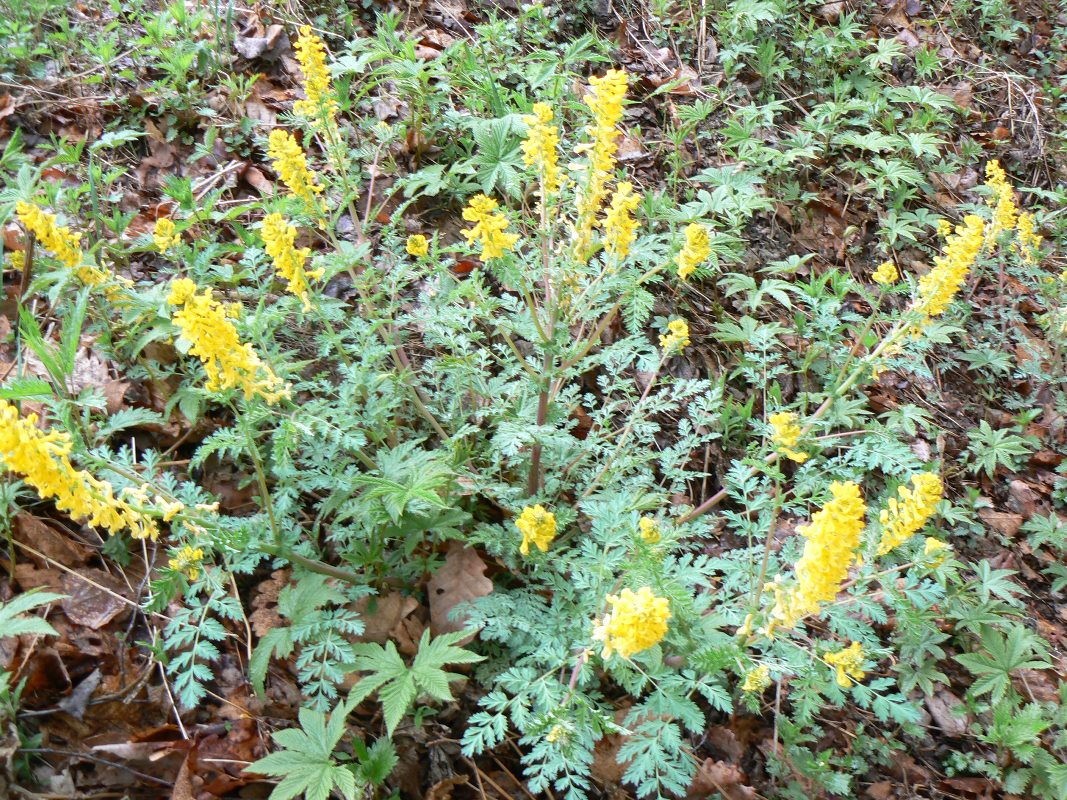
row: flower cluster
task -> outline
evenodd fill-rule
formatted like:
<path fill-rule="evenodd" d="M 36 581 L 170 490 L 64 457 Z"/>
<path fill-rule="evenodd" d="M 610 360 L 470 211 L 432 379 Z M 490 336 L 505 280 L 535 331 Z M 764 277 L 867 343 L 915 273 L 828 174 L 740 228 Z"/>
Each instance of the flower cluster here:
<path fill-rule="evenodd" d="M 547 204 L 549 198 L 558 192 L 561 184 L 558 157 L 559 134 L 557 126 L 552 124 L 554 114 L 552 109 L 547 103 L 539 102 L 534 104 L 532 114 L 524 116 L 523 120 L 528 127 L 522 146 L 525 166 L 536 168 L 540 182 L 540 194 L 542 204 Z"/>
<path fill-rule="evenodd" d="M 849 647 L 835 653 L 826 654 L 824 658 L 827 664 L 836 667 L 836 681 L 842 688 L 848 688 L 852 685 L 853 681 L 858 682 L 863 680 L 865 673 L 862 668 L 865 656 L 862 647 L 859 642 L 853 641 Z"/>
<path fill-rule="evenodd" d="M 682 319 L 675 319 L 668 323 L 669 334 L 661 334 L 659 339 L 661 348 L 668 354 L 675 351 L 682 352 L 686 346 L 691 344 L 688 325 L 686 321 Z"/>
<path fill-rule="evenodd" d="M 313 127 L 319 127 L 331 132 L 334 128 L 337 108 L 336 100 L 332 97 L 329 73 L 326 64 L 324 44 L 320 38 L 314 34 L 308 25 L 301 28 L 294 50 L 304 76 L 304 88 L 305 99 L 294 102 L 293 111 L 309 120 Z"/>
<path fill-rule="evenodd" d="M 186 545 L 182 549 L 178 551 L 175 557 L 168 560 L 168 566 L 174 571 L 184 573 L 191 580 L 195 581 L 200 576 L 200 566 L 204 556 L 203 550 Z"/>
<path fill-rule="evenodd" d="M 770 686 L 771 682 L 770 672 L 768 666 L 764 664 L 763 663 L 746 673 L 741 689 L 745 693 L 761 694 L 764 690 Z"/>
<path fill-rule="evenodd" d="M 772 613 L 771 629 L 777 626 L 791 628 L 804 616 L 818 611 L 820 604 L 834 599 L 846 577 L 863 530 L 866 507 L 858 485 L 853 482 L 835 482 L 829 486 L 832 498 L 822 509 L 814 514 L 810 525 L 798 527 L 798 531 L 806 538 L 803 555 L 795 566 L 796 585 L 786 592 L 775 585 L 776 603 Z"/>
<path fill-rule="evenodd" d="M 922 473 L 911 476 L 910 480 L 914 488 L 910 489 L 902 484 L 897 491 L 901 499 L 889 498 L 887 508 L 880 510 L 880 520 L 883 530 L 882 536 L 878 549 L 878 555 L 887 554 L 918 532 L 935 512 L 942 495 L 943 487 L 940 477 L 933 473 Z"/>
<path fill-rule="evenodd" d="M 542 505 L 526 506 L 514 523 L 523 537 L 519 552 L 524 556 L 529 554 L 529 546 L 532 542 L 541 552 L 546 552 L 549 545 L 555 537 L 557 528 L 554 514 L 546 510 Z"/>
<path fill-rule="evenodd" d="M 933 537 L 926 537 L 924 544 L 923 557 L 929 560 L 931 566 L 939 566 L 944 560 L 946 556 L 952 549 L 951 545 Z"/>
<path fill-rule="evenodd" d="M 80 281 L 87 286 L 97 286 L 107 282 L 108 274 L 94 266 L 83 263 L 84 255 L 80 247 L 81 233 L 73 233 L 68 226 L 59 226 L 55 215 L 46 212 L 34 204 L 19 201 L 16 205 L 16 214 L 26 229 L 33 233 L 44 248 L 51 252 L 59 261 L 75 272 Z"/>
<path fill-rule="evenodd" d="M 0 399 L 0 460 L 6 468 L 20 475 L 44 499 L 53 500 L 57 508 L 76 519 L 84 519 L 92 526 L 104 529 L 114 534 L 127 529 L 134 538 L 158 538 L 159 531 L 155 521 L 114 492 L 112 485 L 74 467 L 69 460 L 72 444 L 68 433 L 60 431 L 44 431 L 37 427 L 38 417 L 34 413 L 20 419 L 17 408 Z"/>
<path fill-rule="evenodd" d="M 405 248 L 407 253 L 413 256 L 419 257 L 423 257 L 427 255 L 429 251 L 429 243 L 425 236 L 421 234 L 416 234 L 407 237 Z"/>
<path fill-rule="evenodd" d="M 884 261 L 879 266 L 871 276 L 872 280 L 880 285 L 887 286 L 896 282 L 899 278 L 899 273 L 895 265 L 889 261 Z"/>
<path fill-rule="evenodd" d="M 173 314 L 173 321 L 180 329 L 184 338 L 191 343 L 190 352 L 201 359 L 208 377 L 206 389 L 211 392 L 240 388 L 247 400 L 258 394 L 268 403 L 274 403 L 288 392 L 268 365 L 264 364 L 250 344 L 241 342 L 237 330 L 227 316 L 227 309 L 213 299 L 210 288 L 199 294 L 193 281 L 183 278 L 172 281 L 168 304 L 180 307 Z"/>
<path fill-rule="evenodd" d="M 640 537 L 646 544 L 657 544 L 661 539 L 661 533 L 659 521 L 651 517 L 641 517 L 638 524 Z"/>
<path fill-rule="evenodd" d="M 772 442 L 776 445 L 778 453 L 798 463 L 804 463 L 808 458 L 808 454 L 794 449 L 801 435 L 801 429 L 798 423 L 796 414 L 792 412 L 779 412 L 769 416 L 769 422 L 772 427 Z"/>
<path fill-rule="evenodd" d="M 159 217 L 155 223 L 153 233 L 153 240 L 160 253 L 164 253 L 181 243 L 181 237 L 177 232 L 175 223 L 169 217 Z"/>
<path fill-rule="evenodd" d="M 635 238 L 637 225 L 632 216 L 641 200 L 640 195 L 634 193 L 632 184 L 628 182 L 620 182 L 617 186 L 603 220 L 603 228 L 605 248 L 609 254 L 621 259 L 626 257 Z"/>
<path fill-rule="evenodd" d="M 585 260 L 596 216 L 600 210 L 607 195 L 606 184 L 614 168 L 619 133 L 617 127 L 623 116 L 623 102 L 626 93 L 628 79 L 626 71 L 611 69 L 603 76 L 590 78 L 590 91 L 583 99 L 593 114 L 593 125 L 585 127 L 590 140 L 575 149 L 580 153 L 588 152 L 585 181 L 576 199 L 576 208 L 578 217 L 575 244 L 575 251 L 579 258 Z"/>
<path fill-rule="evenodd" d="M 261 235 L 268 255 L 272 258 L 276 272 L 287 281 L 288 289 L 302 301 L 305 310 L 311 309 L 311 305 L 308 295 L 308 280 L 320 278 L 323 273 L 322 269 L 306 271 L 304 265 L 310 254 L 310 248 L 295 248 L 297 229 L 289 225 L 281 214 L 273 213 L 263 219 Z"/>
<path fill-rule="evenodd" d="M 268 156 L 273 160 L 273 167 L 291 194 L 303 200 L 310 206 L 321 209 L 321 205 L 317 196 L 324 190 L 316 181 L 316 177 L 308 168 L 305 153 L 293 135 L 282 129 L 275 129 L 270 133 L 268 141 Z"/>
<path fill-rule="evenodd" d="M 708 231 L 706 227 L 698 223 L 691 223 L 684 229 L 685 241 L 682 248 L 676 258 L 679 278 L 684 281 L 694 272 L 696 268 L 711 255 L 711 245 Z"/>
<path fill-rule="evenodd" d="M 1019 256 L 1024 262 L 1032 264 L 1036 259 L 1036 253 L 1042 241 L 1043 237 L 1035 232 L 1034 216 L 1027 212 L 1022 212 L 1018 216 L 1015 247 Z"/>
<path fill-rule="evenodd" d="M 627 658 L 660 642 L 668 631 L 667 621 L 671 616 L 668 599 L 655 596 L 649 587 L 642 587 L 636 593 L 625 587 L 618 596 L 608 594 L 607 601 L 612 608 L 602 621 L 595 621 L 594 640 L 603 642 L 602 658 L 608 659 L 616 652 Z"/>
<path fill-rule="evenodd" d="M 984 244 L 984 221 L 976 215 L 968 215 L 953 235 L 946 240 L 943 255 L 935 257 L 933 268 L 919 280 L 916 298 L 912 308 L 928 319 L 942 314 L 948 307 L 966 279 Z"/>
<path fill-rule="evenodd" d="M 507 217 L 496 210 L 498 206 L 497 202 L 484 194 L 474 196 L 462 213 L 464 221 L 475 223 L 473 228 L 460 231 L 471 246 L 477 241 L 480 247 L 480 255 L 483 260 L 500 257 L 513 248 L 518 240 L 518 235 L 504 232 L 509 224 Z"/>
<path fill-rule="evenodd" d="M 991 248 L 995 247 L 998 237 L 1001 232 L 1014 230 L 1019 210 L 1014 199 L 1014 191 L 1008 180 L 1005 172 L 997 160 L 991 160 L 986 167 L 986 181 L 985 185 L 993 191 L 993 195 L 988 202 L 993 208 L 993 219 L 986 232 L 986 242 Z"/>

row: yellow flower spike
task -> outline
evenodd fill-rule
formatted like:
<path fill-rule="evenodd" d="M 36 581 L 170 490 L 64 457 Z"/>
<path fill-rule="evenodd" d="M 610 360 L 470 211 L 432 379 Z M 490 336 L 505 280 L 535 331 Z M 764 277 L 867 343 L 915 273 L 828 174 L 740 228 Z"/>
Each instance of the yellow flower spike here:
<path fill-rule="evenodd" d="M 603 222 L 605 248 L 608 253 L 620 259 L 625 258 L 629 253 L 630 247 L 636 238 L 637 224 L 631 215 L 641 202 L 641 196 L 634 193 L 632 183 L 620 181 L 611 200 Z"/>
<path fill-rule="evenodd" d="M 590 140 L 579 147 L 577 152 L 588 153 L 584 183 L 576 199 L 577 221 L 574 247 L 576 255 L 583 261 L 587 258 L 596 216 L 599 212 L 607 196 L 606 183 L 614 169 L 619 133 L 617 127 L 623 116 L 623 102 L 626 94 L 628 79 L 626 71 L 610 69 L 603 77 L 590 77 L 590 92 L 582 99 L 592 112 L 593 124 L 585 128 Z"/>
<path fill-rule="evenodd" d="M 676 319 L 668 322 L 668 329 L 669 333 L 660 335 L 659 339 L 661 348 L 668 354 L 676 351 L 681 354 L 685 347 L 690 345 L 689 330 L 687 322 L 682 319 Z"/>
<path fill-rule="evenodd" d="M 177 233 L 175 223 L 169 217 L 160 217 L 155 222 L 153 234 L 153 239 L 155 246 L 159 249 L 160 253 L 164 253 L 181 243 L 181 236 Z"/>
<path fill-rule="evenodd" d="M 8 470 L 21 476 L 26 483 L 35 489 L 42 499 L 53 501 L 57 509 L 76 519 L 84 519 L 92 526 L 104 529 L 113 534 L 128 529 L 134 538 L 157 538 L 159 533 L 156 521 L 131 505 L 122 497 L 116 496 L 111 484 L 74 467 L 69 460 L 72 444 L 69 434 L 62 431 L 45 431 L 38 427 L 38 417 L 34 413 L 20 418 L 17 408 L 0 399 L 0 461 Z"/>
<path fill-rule="evenodd" d="M 691 223 L 684 229 L 685 241 L 675 260 L 677 265 L 679 278 L 684 281 L 711 255 L 711 245 L 708 231 L 706 227 L 698 223 Z"/>
<path fill-rule="evenodd" d="M 535 168 L 539 176 L 541 202 L 546 205 L 548 200 L 560 190 L 561 181 L 558 160 L 559 135 L 557 126 L 551 124 L 555 113 L 547 103 L 538 102 L 533 105 L 532 114 L 524 116 L 523 120 L 528 127 L 522 146 L 525 166 Z"/>
<path fill-rule="evenodd" d="M 930 561 L 930 566 L 935 567 L 940 566 L 944 561 L 946 557 L 952 550 L 952 546 L 940 540 L 933 537 L 926 537 L 924 544 L 923 556 Z"/>
<path fill-rule="evenodd" d="M 940 477 L 933 473 L 922 473 L 911 476 L 912 490 L 903 485 L 898 488 L 899 499 L 890 498 L 885 509 L 880 510 L 880 520 L 883 531 L 877 554 L 885 555 L 910 538 L 923 527 L 936 510 L 937 505 L 942 497 L 943 487 Z"/>
<path fill-rule="evenodd" d="M 191 580 L 195 581 L 200 576 L 200 566 L 204 556 L 203 550 L 186 545 L 179 551 L 174 558 L 169 559 L 168 566 L 174 571 L 184 573 Z"/>
<path fill-rule="evenodd" d="M 19 250 L 9 252 L 9 265 L 12 270 L 19 272 L 23 271 L 25 264 L 25 253 L 26 252 Z"/>
<path fill-rule="evenodd" d="M 939 219 L 937 223 L 937 231 L 939 236 L 943 239 L 946 239 L 953 234 L 953 228 L 950 222 L 944 219 Z"/>
<path fill-rule="evenodd" d="M 863 680 L 865 673 L 862 668 L 865 654 L 860 643 L 853 641 L 849 647 L 835 653 L 825 655 L 824 660 L 830 665 L 836 667 L 836 681 L 843 688 L 851 688 L 853 681 L 858 682 Z"/>
<path fill-rule="evenodd" d="M 771 685 L 771 680 L 769 668 L 765 664 L 761 664 L 746 673 L 741 689 L 744 693 L 760 694 Z"/>
<path fill-rule="evenodd" d="M 1018 208 L 1015 202 L 1013 189 L 1004 171 L 997 160 L 991 160 L 986 167 L 986 186 L 993 190 L 994 195 L 988 202 L 993 208 L 993 222 L 986 232 L 986 244 L 994 248 L 1001 232 L 1013 230 L 1016 224 L 1018 213 Z"/>
<path fill-rule="evenodd" d="M 313 126 L 333 130 L 337 111 L 337 103 L 332 94 L 329 71 L 326 65 L 326 51 L 322 40 L 314 34 L 309 26 L 303 26 L 294 47 L 304 78 L 303 88 L 306 99 L 295 101 L 293 111 L 309 120 Z"/>
<path fill-rule="evenodd" d="M 263 219 L 261 234 L 267 254 L 272 258 L 276 272 L 286 280 L 289 291 L 301 300 L 306 311 L 312 307 L 308 296 L 309 288 L 309 279 L 318 279 L 324 274 L 322 269 L 308 271 L 303 267 L 310 254 L 310 248 L 295 248 L 297 229 L 289 225 L 281 214 L 273 213 Z"/>
<path fill-rule="evenodd" d="M 318 184 L 315 175 L 308 167 L 305 153 L 293 135 L 282 129 L 276 129 L 270 132 L 268 143 L 268 156 L 273 160 L 273 167 L 291 194 L 303 200 L 317 211 L 321 212 L 322 205 L 318 195 L 323 192 L 323 187 Z"/>
<path fill-rule="evenodd" d="M 801 433 L 796 414 L 792 412 L 780 412 L 770 416 L 768 420 L 772 427 L 772 441 L 777 447 L 778 453 L 798 463 L 804 463 L 808 458 L 808 454 L 793 449 L 799 440 Z"/>
<path fill-rule="evenodd" d="M 548 547 L 555 537 L 557 529 L 555 517 L 553 513 L 547 511 L 542 505 L 526 506 L 514 523 L 523 537 L 519 552 L 525 557 L 529 552 L 529 546 L 532 542 L 540 551 L 547 552 Z"/>
<path fill-rule="evenodd" d="M 659 522 L 655 519 L 651 517 L 641 517 L 638 524 L 640 537 L 646 544 L 655 544 L 661 541 L 661 531 Z"/>
<path fill-rule="evenodd" d="M 501 257 L 515 246 L 518 240 L 518 235 L 504 232 L 510 223 L 503 213 L 496 212 L 498 205 L 496 201 L 482 193 L 473 197 L 462 213 L 464 221 L 476 223 L 473 228 L 460 231 L 472 247 L 477 242 L 480 248 L 480 255 L 483 260 Z"/>
<path fill-rule="evenodd" d="M 1032 264 L 1036 262 L 1036 255 L 1042 241 L 1043 237 L 1035 233 L 1034 217 L 1031 213 L 1023 212 L 1019 214 L 1017 223 L 1015 248 L 1020 257 L 1025 263 Z"/>
<path fill-rule="evenodd" d="M 87 286 L 98 286 L 108 281 L 110 274 L 90 264 L 83 264 L 84 254 L 80 247 L 82 234 L 72 232 L 68 226 L 59 226 L 55 215 L 46 212 L 36 205 L 21 201 L 16 204 L 16 214 L 27 230 L 33 233 L 44 249 L 50 251 L 56 259 L 72 270 L 81 282 Z"/>
<path fill-rule="evenodd" d="M 241 342 L 237 330 L 228 318 L 224 305 L 213 299 L 210 288 L 198 293 L 195 283 L 187 278 L 172 281 L 168 303 L 178 307 L 171 316 L 183 335 L 191 344 L 190 353 L 202 361 L 208 377 L 206 389 L 211 392 L 240 388 L 247 400 L 258 394 L 270 405 L 288 394 L 288 390 L 267 364 L 263 363 L 251 344 Z"/>
<path fill-rule="evenodd" d="M 798 527 L 797 531 L 806 538 L 803 554 L 795 566 L 796 584 L 786 591 L 777 584 L 772 585 L 777 600 L 771 614 L 773 627 L 792 628 L 803 617 L 818 611 L 821 603 L 833 601 L 846 577 L 865 525 L 866 507 L 858 485 L 853 482 L 835 482 L 829 486 L 832 498 L 822 509 L 814 514 L 810 525 Z"/>
<path fill-rule="evenodd" d="M 602 620 L 595 623 L 594 640 L 603 642 L 602 658 L 608 659 L 617 651 L 624 659 L 659 643 L 668 631 L 667 621 L 671 616 L 668 599 L 656 596 L 649 587 L 642 587 L 636 593 L 626 587 L 618 596 L 608 594 L 607 601 L 612 610 Z"/>
<path fill-rule="evenodd" d="M 984 221 L 976 215 L 967 215 L 955 234 L 946 240 L 943 255 L 934 258 L 934 267 L 919 280 L 916 299 L 912 302 L 912 309 L 929 319 L 943 313 L 949 306 L 966 279 L 984 244 Z"/>
<path fill-rule="evenodd" d="M 886 261 L 881 263 L 877 269 L 872 273 L 871 278 L 874 282 L 884 286 L 890 285 L 896 282 L 899 278 L 899 273 L 895 265 L 891 261 Z"/>
<path fill-rule="evenodd" d="M 424 235 L 416 234 L 408 237 L 406 241 L 406 252 L 411 255 L 417 257 L 425 257 L 429 251 L 429 244 L 427 239 Z"/>

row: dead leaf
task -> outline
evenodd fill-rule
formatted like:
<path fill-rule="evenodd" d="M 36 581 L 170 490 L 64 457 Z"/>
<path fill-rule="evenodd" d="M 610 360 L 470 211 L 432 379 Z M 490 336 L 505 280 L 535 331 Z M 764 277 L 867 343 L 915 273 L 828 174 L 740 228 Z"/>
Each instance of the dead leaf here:
<path fill-rule="evenodd" d="M 250 165 L 242 172 L 242 179 L 264 196 L 271 196 L 274 192 L 274 185 L 263 173 L 258 167 Z"/>
<path fill-rule="evenodd" d="M 361 641 L 375 642 L 382 645 L 391 638 L 394 631 L 403 620 L 419 608 L 419 603 L 413 598 L 394 591 L 378 597 L 364 597 L 352 605 L 351 609 L 357 612 L 364 624 L 364 632 L 356 638 Z"/>
<path fill-rule="evenodd" d="M 265 35 L 247 37 L 237 36 L 234 41 L 234 49 L 243 57 L 247 59 L 263 58 L 269 61 L 278 59 L 282 53 L 290 50 L 290 41 L 282 25 L 272 25 L 265 30 Z"/>
<path fill-rule="evenodd" d="M 444 632 L 465 630 L 467 622 L 465 615 L 456 620 L 449 617 L 456 605 L 489 595 L 493 589 L 493 582 L 485 577 L 486 565 L 475 549 L 464 547 L 460 542 L 452 541 L 443 565 L 427 584 L 432 631 L 437 635 Z M 473 640 L 474 633 L 457 644 L 463 644 Z"/>
<path fill-rule="evenodd" d="M 127 591 L 127 587 L 116 578 L 98 569 L 84 568 L 75 575 L 65 573 L 62 580 L 62 591 L 69 596 L 60 602 L 63 611 L 72 622 L 96 630 L 101 628 L 129 611 L 129 605 L 113 595 L 88 582 L 86 578 L 103 587 L 121 596 Z"/>
<path fill-rule="evenodd" d="M 717 792 L 726 800 L 752 800 L 758 796 L 754 789 L 746 784 L 747 778 L 742 770 L 738 766 L 721 761 L 707 758 L 697 771 L 687 791 L 687 798 L 707 797 Z"/>
<path fill-rule="evenodd" d="M 967 732 L 969 722 L 967 713 L 957 715 L 956 710 L 963 708 L 963 703 L 958 697 L 948 690 L 941 690 L 934 695 L 925 697 L 925 704 L 935 722 L 945 735 L 957 737 L 962 736 Z"/>
<path fill-rule="evenodd" d="M 53 561 L 62 565 L 73 568 L 82 566 L 94 555 L 94 551 L 89 547 L 57 531 L 41 520 L 26 512 L 19 512 L 15 517 L 14 536 L 15 540 L 24 543 Z M 47 565 L 47 561 L 26 550 L 27 555 L 42 568 Z"/>
<path fill-rule="evenodd" d="M 991 528 L 1002 534 L 1008 538 L 1014 538 L 1019 531 L 1023 522 L 1023 517 L 1019 514 L 992 511 L 987 509 L 979 509 L 979 516 L 982 521 Z"/>
<path fill-rule="evenodd" d="M 456 775 L 439 781 L 432 786 L 425 794 L 425 800 L 451 800 L 453 793 L 453 789 L 458 786 L 466 785 L 470 779 L 465 775 Z"/>

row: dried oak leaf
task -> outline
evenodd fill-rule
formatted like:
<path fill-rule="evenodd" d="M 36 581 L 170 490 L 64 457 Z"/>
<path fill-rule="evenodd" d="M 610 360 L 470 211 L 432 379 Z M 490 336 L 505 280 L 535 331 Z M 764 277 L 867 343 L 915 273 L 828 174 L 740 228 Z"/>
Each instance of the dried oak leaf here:
<path fill-rule="evenodd" d="M 452 541 L 443 565 L 429 581 L 427 586 L 432 630 L 435 635 L 464 630 L 467 625 L 467 617 L 462 614 L 454 619 L 450 616 L 456 605 L 489 595 L 493 590 L 493 582 L 484 576 L 486 565 L 476 550 L 464 546 L 458 542 Z M 464 644 L 475 638 L 472 634 L 457 644 Z"/>

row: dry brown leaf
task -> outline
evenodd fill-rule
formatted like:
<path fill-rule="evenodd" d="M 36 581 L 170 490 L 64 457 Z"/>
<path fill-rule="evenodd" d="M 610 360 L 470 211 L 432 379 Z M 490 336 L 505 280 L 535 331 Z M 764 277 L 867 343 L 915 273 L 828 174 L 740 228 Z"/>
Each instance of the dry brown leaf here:
<path fill-rule="evenodd" d="M 76 574 L 65 573 L 62 580 L 62 591 L 69 596 L 60 602 L 63 611 L 72 622 L 96 630 L 103 627 L 114 620 L 129 613 L 130 606 L 114 595 L 97 588 L 96 584 L 124 597 L 127 587 L 116 578 L 98 569 L 84 568 Z"/>
<path fill-rule="evenodd" d="M 736 765 L 710 758 L 705 760 L 696 773 L 687 792 L 687 797 L 693 798 L 709 796 L 717 792 L 726 800 L 752 800 L 758 796 L 754 789 L 746 784 L 747 779 L 743 771 Z"/>
<path fill-rule="evenodd" d="M 464 547 L 460 542 L 452 541 L 443 565 L 427 584 L 432 630 L 436 636 L 446 632 L 464 630 L 467 622 L 466 616 L 451 620 L 450 615 L 456 605 L 489 595 L 493 589 L 493 582 L 485 577 L 486 564 L 475 549 Z M 473 634 L 457 644 L 463 644 L 475 638 Z"/>
<path fill-rule="evenodd" d="M 356 638 L 361 641 L 373 642 L 383 644 L 390 639 L 393 632 L 402 621 L 420 607 L 419 603 L 413 598 L 394 591 L 381 596 L 370 596 L 362 598 L 349 607 L 360 616 L 364 624 L 364 632 Z"/>
<path fill-rule="evenodd" d="M 75 568 L 83 565 L 95 554 L 91 548 L 54 529 L 43 521 L 26 512 L 20 512 L 15 516 L 14 539 L 31 547 L 49 559 L 64 566 Z M 29 551 L 24 552 L 41 568 L 47 567 L 47 561 Z"/>

